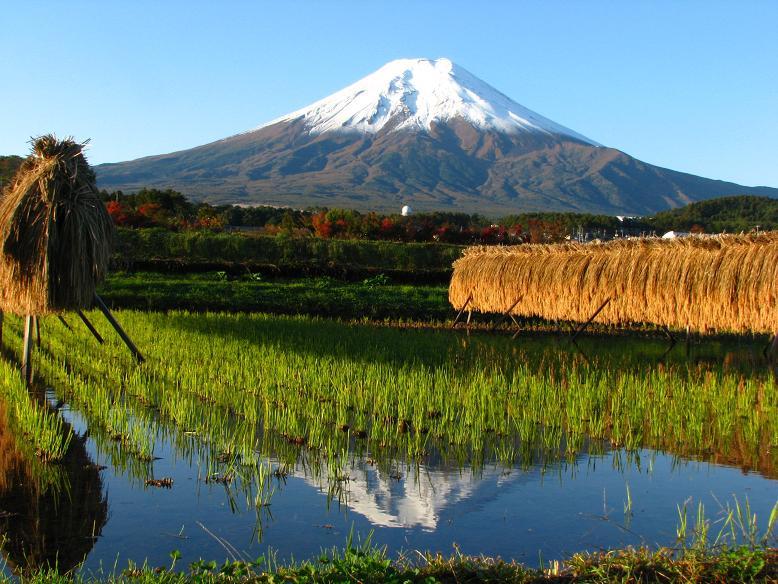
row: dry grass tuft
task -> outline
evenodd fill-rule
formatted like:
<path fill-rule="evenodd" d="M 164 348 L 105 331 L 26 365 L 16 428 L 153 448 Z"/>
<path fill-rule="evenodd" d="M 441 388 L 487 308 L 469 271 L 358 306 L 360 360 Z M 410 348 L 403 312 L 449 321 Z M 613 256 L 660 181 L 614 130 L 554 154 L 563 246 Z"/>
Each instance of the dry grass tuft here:
<path fill-rule="evenodd" d="M 82 152 L 83 146 L 70 139 L 59 140 L 49 134 L 34 141 L 32 154 L 27 158 L 0 201 L 0 310 L 18 314 L 44 314 L 91 306 L 96 285 L 103 279 L 107 271 L 113 236 L 113 224 L 99 196 L 95 183 L 95 177 Z"/>
<path fill-rule="evenodd" d="M 586 322 L 607 299 L 611 300 L 594 321 L 605 324 L 649 323 L 704 333 L 721 331 L 773 333 L 778 329 L 778 231 L 759 235 L 728 235 L 667 240 L 653 239 L 625 240 L 596 244 L 525 245 L 508 247 L 471 247 L 455 262 L 448 301 L 459 310 L 472 294 L 468 309 L 483 312 L 503 313 L 518 300 L 511 312 L 515 315 L 533 316 L 551 320 Z"/>

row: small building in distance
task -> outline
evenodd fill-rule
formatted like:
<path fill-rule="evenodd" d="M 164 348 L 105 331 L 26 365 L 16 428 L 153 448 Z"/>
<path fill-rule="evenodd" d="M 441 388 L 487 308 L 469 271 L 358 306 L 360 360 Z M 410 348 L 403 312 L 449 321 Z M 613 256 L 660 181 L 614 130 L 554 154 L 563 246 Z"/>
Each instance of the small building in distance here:
<path fill-rule="evenodd" d="M 686 232 L 671 230 L 662 235 L 662 239 L 674 239 L 679 238 L 691 236 L 691 232 Z"/>

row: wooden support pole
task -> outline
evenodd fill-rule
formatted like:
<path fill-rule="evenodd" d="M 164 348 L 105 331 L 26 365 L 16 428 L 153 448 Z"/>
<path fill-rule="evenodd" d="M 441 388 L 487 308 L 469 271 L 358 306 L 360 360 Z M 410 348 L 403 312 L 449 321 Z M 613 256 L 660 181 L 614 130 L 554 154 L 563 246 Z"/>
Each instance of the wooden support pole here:
<path fill-rule="evenodd" d="M 0 346 L 2 343 L 3 328 L 4 320 L 4 314 L 1 310 L 0 313 Z"/>
<path fill-rule="evenodd" d="M 36 344 L 38 349 L 40 349 L 41 345 L 40 322 L 39 317 L 34 315 L 33 319 L 34 319 L 36 338 Z"/>
<path fill-rule="evenodd" d="M 765 347 L 763 351 L 763 355 L 769 360 L 773 360 L 778 352 L 778 331 L 776 331 L 772 338 Z"/>
<path fill-rule="evenodd" d="M 68 330 L 72 332 L 72 328 L 71 327 L 64 318 L 63 316 L 58 314 L 57 317 L 58 319 L 64 327 Z"/>
<path fill-rule="evenodd" d="M 520 301 L 522 297 L 520 296 L 501 316 L 491 327 L 490 332 L 492 332 L 508 317 L 512 318 L 515 323 L 516 321 L 511 312 L 516 306 Z"/>
<path fill-rule="evenodd" d="M 671 341 L 672 345 L 676 345 L 674 344 L 678 341 L 677 340 L 667 326 L 663 326 L 662 328 L 667 338 Z"/>
<path fill-rule="evenodd" d="M 468 305 L 472 299 L 472 292 L 468 297 L 464 304 L 457 315 L 451 327 L 453 329 L 456 325 Z"/>
<path fill-rule="evenodd" d="M 27 315 L 25 320 L 25 324 L 23 346 L 22 369 L 22 375 L 27 385 L 30 385 L 32 380 L 32 369 L 31 358 L 33 339 L 33 316 Z"/>
<path fill-rule="evenodd" d="M 588 365 L 591 365 L 591 361 L 585 353 L 577 343 L 573 339 L 572 344 Z"/>
<path fill-rule="evenodd" d="M 97 306 L 109 322 L 119 335 L 123 341 L 133 354 L 139 363 L 143 363 L 145 359 L 129 337 L 116 320 L 107 306 L 99 295 L 95 294 L 94 299 Z"/>
<path fill-rule="evenodd" d="M 77 314 L 88 329 L 100 344 L 104 344 L 104 340 L 102 337 L 92 324 L 80 309 L 77 309 Z"/>
<path fill-rule="evenodd" d="M 595 312 L 575 333 L 572 338 L 572 341 L 575 341 L 578 336 L 587 328 L 596 317 L 607 305 L 611 300 L 610 296 Z"/>
<path fill-rule="evenodd" d="M 466 328 L 469 330 L 470 325 L 471 321 L 472 314 L 472 310 L 470 310 L 469 309 L 468 314 L 466 321 Z"/>
<path fill-rule="evenodd" d="M 675 344 L 676 343 L 671 343 L 663 353 L 660 357 L 657 362 L 659 364 L 664 364 L 665 358 L 669 355 L 673 348 Z"/>

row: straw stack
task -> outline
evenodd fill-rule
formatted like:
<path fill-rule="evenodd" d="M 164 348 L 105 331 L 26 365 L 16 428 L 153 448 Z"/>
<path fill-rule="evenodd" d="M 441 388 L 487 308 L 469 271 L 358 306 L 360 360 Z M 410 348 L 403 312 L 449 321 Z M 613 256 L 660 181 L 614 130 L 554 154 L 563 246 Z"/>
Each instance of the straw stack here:
<path fill-rule="evenodd" d="M 511 312 L 515 315 L 533 316 L 551 320 L 586 322 L 606 301 L 611 300 L 593 321 L 605 324 L 649 323 L 704 333 L 720 331 L 774 333 L 778 328 L 778 232 L 759 235 L 693 237 L 671 240 L 652 239 L 620 240 L 598 244 L 525 245 L 506 247 L 475 247 L 465 250 L 463 257 L 456 261 L 448 298 L 455 309 L 461 309 L 470 297 L 467 310 L 502 313 L 519 300 Z"/>
<path fill-rule="evenodd" d="M 91 306 L 96 286 L 106 275 L 113 237 L 113 225 L 95 185 L 95 177 L 82 152 L 83 146 L 70 139 L 58 140 L 51 135 L 38 138 L 33 145 L 33 152 L 25 161 L 0 202 L 0 311 L 24 315 L 41 315 Z"/>

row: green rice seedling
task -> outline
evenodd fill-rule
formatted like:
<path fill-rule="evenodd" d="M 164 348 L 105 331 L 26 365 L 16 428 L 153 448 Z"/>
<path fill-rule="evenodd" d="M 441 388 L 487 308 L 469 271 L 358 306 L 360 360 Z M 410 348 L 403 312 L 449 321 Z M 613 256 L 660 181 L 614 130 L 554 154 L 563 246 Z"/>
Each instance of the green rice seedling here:
<path fill-rule="evenodd" d="M 701 553 L 737 548 L 743 546 L 753 550 L 770 546 L 774 536 L 775 525 L 778 520 L 778 498 L 772 509 L 764 528 L 760 528 L 757 515 L 752 512 L 748 498 L 741 502 L 736 495 L 721 508 L 721 518 L 713 522 L 707 516 L 703 503 L 698 501 L 694 523 L 690 532 L 689 528 L 687 506 L 690 501 L 684 502 L 683 506 L 678 506 L 678 523 L 676 529 L 677 541 L 683 550 L 694 550 Z M 719 524 L 716 537 L 711 540 L 711 531 L 715 524 Z"/>
<path fill-rule="evenodd" d="M 69 332 L 54 323 L 41 356 L 47 379 L 96 425 L 119 428 L 126 438 L 125 449 L 143 456 L 153 454 L 153 436 L 164 432 L 188 456 L 202 450 L 215 458 L 227 452 L 243 465 L 262 455 L 337 483 L 357 457 L 369 456 L 389 468 L 393 461 L 410 465 L 435 455 L 450 464 L 478 468 L 495 460 L 525 468 L 538 464 L 546 468 L 563 459 L 574 463 L 582 452 L 606 453 L 611 448 L 653 448 L 679 455 L 734 462 L 772 473 L 778 463 L 775 452 L 765 453 L 764 444 L 775 443 L 778 409 L 774 379 L 757 371 L 731 370 L 706 355 L 695 363 L 677 359 L 653 367 L 645 364 L 662 356 L 662 344 L 633 341 L 580 343 L 588 358 L 550 338 L 527 339 L 520 345 L 501 338 L 473 337 L 468 341 L 450 332 L 388 329 L 298 317 L 173 313 L 163 314 L 123 311 L 119 316 L 148 358 L 139 368 L 112 336 L 98 354 L 86 331 Z"/>
<path fill-rule="evenodd" d="M 5 424 L 11 428 L 14 433 L 24 438 L 23 443 L 28 444 L 34 453 L 44 461 L 56 461 L 61 459 L 67 451 L 72 437 L 72 431 L 64 424 L 63 420 L 44 403 L 40 403 L 33 399 L 17 371 L 6 361 L 0 359 L 0 396 L 5 403 Z"/>

